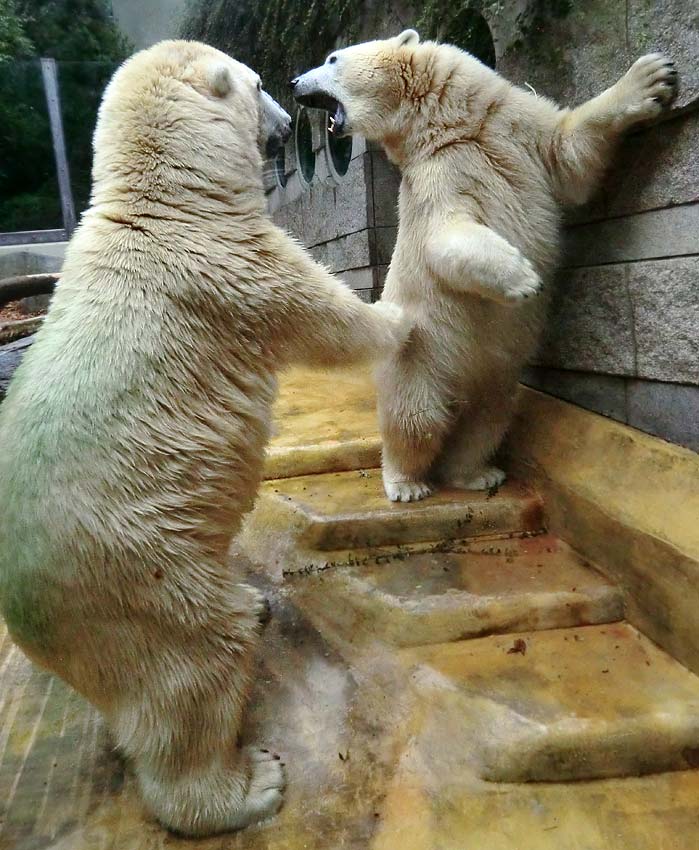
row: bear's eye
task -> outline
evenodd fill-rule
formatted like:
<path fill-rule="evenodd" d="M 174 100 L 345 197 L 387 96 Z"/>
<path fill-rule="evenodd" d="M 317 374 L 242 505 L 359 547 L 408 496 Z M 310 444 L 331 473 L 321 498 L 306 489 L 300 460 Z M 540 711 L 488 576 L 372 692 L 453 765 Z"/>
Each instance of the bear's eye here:
<path fill-rule="evenodd" d="M 258 79 L 257 84 L 257 90 L 259 93 L 262 89 L 262 85 L 261 80 Z"/>
<path fill-rule="evenodd" d="M 331 56 L 330 58 L 329 56 L 328 62 L 329 64 L 333 64 L 337 62 L 337 56 Z"/>

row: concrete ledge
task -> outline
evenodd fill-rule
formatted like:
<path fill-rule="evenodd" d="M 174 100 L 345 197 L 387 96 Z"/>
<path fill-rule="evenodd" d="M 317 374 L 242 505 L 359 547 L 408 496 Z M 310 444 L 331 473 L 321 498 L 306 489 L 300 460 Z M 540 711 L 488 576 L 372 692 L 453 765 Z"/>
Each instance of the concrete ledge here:
<path fill-rule="evenodd" d="M 380 440 L 375 410 L 375 392 L 370 370 L 366 368 L 325 372 L 318 370 L 295 368 L 280 377 L 280 390 L 275 408 L 271 442 L 268 448 L 265 475 L 267 479 L 291 477 L 316 473 L 372 468 L 380 465 Z"/>
<path fill-rule="evenodd" d="M 699 386 L 637 379 L 620 376 L 536 367 L 531 367 L 525 370 L 522 382 L 528 386 L 608 417 L 675 444 L 699 451 Z"/>
<path fill-rule="evenodd" d="M 418 544 L 325 554 L 326 561 L 313 570 L 313 561 L 298 572 L 286 575 L 294 581 L 295 598 L 323 634 L 339 634 L 340 640 L 358 646 L 380 640 L 391 646 L 408 647 L 455 641 L 499 633 L 554 629 L 618 621 L 624 616 L 620 592 L 564 543 L 548 535 L 499 538 L 480 538 L 433 545 Z"/>
<path fill-rule="evenodd" d="M 494 496 L 486 492 L 443 490 L 425 501 L 414 503 L 391 503 L 385 498 L 379 469 L 307 475 L 265 482 L 259 491 L 253 511 L 246 516 L 239 542 L 247 556 L 277 576 L 284 570 L 297 571 L 305 565 L 314 565 L 330 557 L 327 552 L 463 539 L 481 536 L 502 536 L 519 533 L 536 533 L 542 529 L 541 506 L 538 497 L 514 482 L 508 482 Z"/>
<path fill-rule="evenodd" d="M 435 709 L 440 702 L 453 719 L 450 725 L 470 730 L 452 737 L 454 750 L 460 749 L 482 779 L 493 782 L 555 782 L 630 776 L 695 767 L 699 741 L 699 679 L 626 623 L 502 636 L 404 650 L 401 657 L 413 669 L 410 677 L 415 691 Z"/>
<path fill-rule="evenodd" d="M 560 536 L 601 568 L 623 589 L 628 619 L 669 652 L 692 669 L 699 672 L 699 631 L 696 624 L 699 607 L 699 455 L 533 390 L 522 388 L 519 409 L 505 452 L 511 472 L 537 489 L 546 507 L 548 530 Z"/>

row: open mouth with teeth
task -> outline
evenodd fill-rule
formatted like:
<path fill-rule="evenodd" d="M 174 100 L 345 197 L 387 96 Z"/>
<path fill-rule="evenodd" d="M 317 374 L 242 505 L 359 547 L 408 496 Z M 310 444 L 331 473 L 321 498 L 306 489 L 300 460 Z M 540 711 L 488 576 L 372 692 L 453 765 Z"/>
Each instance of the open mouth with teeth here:
<path fill-rule="evenodd" d="M 343 104 L 326 92 L 318 91 L 313 93 L 301 95 L 296 97 L 298 103 L 309 108 L 325 110 L 328 114 L 328 128 L 329 132 L 338 137 L 343 135 L 346 123 L 346 113 Z"/>

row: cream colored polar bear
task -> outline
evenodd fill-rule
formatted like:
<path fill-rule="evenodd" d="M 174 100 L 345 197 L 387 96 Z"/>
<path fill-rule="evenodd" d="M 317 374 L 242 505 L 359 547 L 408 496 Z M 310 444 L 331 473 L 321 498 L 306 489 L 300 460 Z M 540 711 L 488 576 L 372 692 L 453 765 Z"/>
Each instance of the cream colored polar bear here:
<path fill-rule="evenodd" d="M 408 344 L 381 367 L 378 383 L 385 491 L 390 499 L 408 501 L 426 497 L 436 481 L 470 489 L 488 488 L 504 481 L 504 472 L 487 464 L 511 420 L 516 384 L 522 367 L 533 355 L 542 330 L 548 300 L 539 292 L 556 263 L 559 246 L 560 204 L 584 202 L 597 187 L 619 137 L 630 125 L 655 117 L 676 93 L 677 75 L 671 62 L 656 53 L 640 58 L 620 81 L 596 98 L 571 111 L 513 85 L 468 54 L 452 46 L 420 42 L 417 33 L 409 29 L 396 38 L 357 45 L 332 53 L 324 65 L 291 82 L 299 102 L 329 110 L 334 133 L 356 132 L 381 143 L 402 172 L 398 236 L 383 295 L 385 301 L 403 306 L 416 323 Z"/>
<path fill-rule="evenodd" d="M 104 97 L 97 126 L 91 206 L 69 246 L 61 280 L 43 328 L 16 373 L 0 412 L 0 606 L 13 637 L 32 659 L 61 676 L 101 710 L 121 748 L 133 762 L 145 803 L 164 825 L 192 836 L 238 828 L 277 811 L 284 779 L 279 763 L 264 750 L 236 745 L 264 602 L 258 592 L 240 582 L 227 558 L 229 543 L 254 499 L 261 476 L 277 370 L 292 361 L 327 366 L 386 354 L 403 339 L 397 308 L 364 305 L 267 219 L 258 136 L 289 136 L 289 117 L 261 90 L 258 75 L 218 51 L 197 43 L 165 42 L 133 57 L 117 72 Z"/>

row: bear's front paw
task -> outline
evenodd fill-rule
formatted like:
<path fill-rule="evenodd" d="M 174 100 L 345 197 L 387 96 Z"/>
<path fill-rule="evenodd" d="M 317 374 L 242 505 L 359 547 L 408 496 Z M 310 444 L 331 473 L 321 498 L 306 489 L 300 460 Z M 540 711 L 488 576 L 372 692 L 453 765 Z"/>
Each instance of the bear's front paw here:
<path fill-rule="evenodd" d="M 411 327 L 411 322 L 407 314 L 399 305 L 381 300 L 372 305 L 373 309 L 380 314 L 382 320 L 386 322 L 391 339 L 394 345 L 399 347 L 407 340 Z"/>
<path fill-rule="evenodd" d="M 537 296 L 542 291 L 543 281 L 531 263 L 521 252 L 517 251 L 517 256 L 513 264 L 513 268 L 509 273 L 507 279 L 503 285 L 503 302 L 510 305 L 515 306 L 530 298 Z"/>
<path fill-rule="evenodd" d="M 619 83 L 620 101 L 620 118 L 622 125 L 627 126 L 640 121 L 653 119 L 676 98 L 678 90 L 678 75 L 673 62 L 661 54 L 653 53 L 642 57 L 635 62 Z"/>

